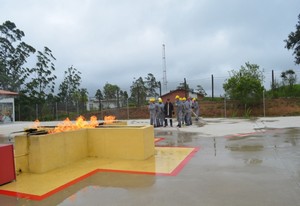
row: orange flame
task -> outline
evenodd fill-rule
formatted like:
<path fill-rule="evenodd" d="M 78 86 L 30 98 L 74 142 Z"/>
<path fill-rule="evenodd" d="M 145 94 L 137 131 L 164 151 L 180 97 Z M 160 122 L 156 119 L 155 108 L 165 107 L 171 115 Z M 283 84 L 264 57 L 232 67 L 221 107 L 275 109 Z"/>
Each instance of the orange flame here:
<path fill-rule="evenodd" d="M 35 128 L 38 128 L 40 126 L 40 122 L 37 118 L 34 122 L 33 126 L 31 127 Z"/>
<path fill-rule="evenodd" d="M 115 120 L 116 117 L 114 116 L 105 116 L 104 119 L 104 124 L 112 124 Z"/>
<path fill-rule="evenodd" d="M 83 128 L 95 128 L 99 124 L 96 116 L 91 116 L 90 119 L 90 123 L 87 122 L 83 116 L 79 116 L 76 120 L 76 122 L 74 123 L 68 118 L 67 118 L 61 123 L 56 126 L 53 130 L 49 131 L 49 133 L 56 133 L 60 132 L 67 131 L 75 130 Z"/>

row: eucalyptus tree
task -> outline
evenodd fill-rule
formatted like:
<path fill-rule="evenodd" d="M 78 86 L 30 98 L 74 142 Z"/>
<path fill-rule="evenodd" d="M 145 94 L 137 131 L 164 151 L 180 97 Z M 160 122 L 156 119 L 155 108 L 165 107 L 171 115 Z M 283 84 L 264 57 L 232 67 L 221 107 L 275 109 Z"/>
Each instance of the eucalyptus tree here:
<path fill-rule="evenodd" d="M 101 103 L 101 102 L 103 99 L 104 98 L 102 93 L 100 89 L 97 89 L 95 96 L 95 98 L 98 100 L 99 104 L 98 109 L 100 112 L 102 108 Z"/>
<path fill-rule="evenodd" d="M 284 40 L 285 44 L 286 42 L 285 48 L 289 49 L 288 50 L 292 49 L 293 51 L 294 49 L 293 54 L 295 57 L 295 62 L 296 64 L 300 64 L 300 13 L 298 16 L 298 24 L 296 24 L 296 28 L 295 32 L 291 32 L 288 36 L 288 39 Z"/>
<path fill-rule="evenodd" d="M 118 108 L 119 106 L 119 94 L 120 90 L 119 86 L 108 83 L 106 83 L 103 88 L 104 95 L 104 99 L 105 98 L 107 103 L 107 107 L 109 107 L 108 105 L 109 101 L 113 101 L 112 100 L 116 101 L 116 104 Z"/>
<path fill-rule="evenodd" d="M 52 74 L 55 72 L 55 66 L 53 62 L 54 61 L 56 60 L 54 56 L 53 57 L 52 52 L 48 47 L 44 47 L 44 51 L 42 52 L 38 51 L 37 54 L 37 62 L 35 66 L 29 70 L 31 74 L 31 81 L 27 82 L 26 85 L 26 89 L 25 91 L 28 95 L 29 96 L 34 98 L 38 100 L 38 102 L 42 102 L 46 100 L 47 95 L 51 94 L 54 92 L 55 86 L 55 80 L 57 79 L 56 75 Z"/>
<path fill-rule="evenodd" d="M 120 101 L 122 106 L 126 105 L 127 107 L 128 105 L 127 106 L 128 101 L 128 96 L 129 98 L 127 91 L 120 90 Z"/>
<path fill-rule="evenodd" d="M 293 85 L 297 82 L 297 78 L 296 74 L 294 70 L 288 69 L 290 70 L 287 70 L 281 73 L 282 82 L 283 86 L 288 85 L 289 87 L 293 87 Z"/>
<path fill-rule="evenodd" d="M 138 79 L 133 82 L 130 88 L 131 96 L 131 100 L 135 105 L 139 107 L 140 106 L 144 105 L 146 101 L 147 93 L 148 90 L 142 77 L 139 77 Z"/>
<path fill-rule="evenodd" d="M 0 88 L 2 89 L 14 91 L 20 91 L 21 87 L 25 81 L 28 77 L 30 73 L 29 69 L 24 66 L 29 56 L 37 51 L 35 50 L 36 49 L 22 41 L 22 38 L 26 35 L 23 31 L 18 29 L 14 23 L 10 21 L 5 21 L 0 27 Z"/>
<path fill-rule="evenodd" d="M 35 103 L 38 107 L 38 111 L 39 117 L 42 113 L 42 111 L 41 111 L 48 96 L 50 94 L 54 93 L 56 76 L 52 73 L 55 72 L 55 66 L 53 62 L 54 61 L 56 60 L 54 56 L 53 57 L 52 52 L 48 47 L 44 47 L 44 51 L 43 52 L 39 51 L 37 53 L 37 61 L 35 67 L 29 69 L 31 80 L 26 83 L 25 84 L 25 88 L 21 91 L 25 94 L 31 99 L 31 104 Z"/>
<path fill-rule="evenodd" d="M 82 113 L 86 111 L 86 105 L 88 101 L 88 92 L 86 88 L 81 88 L 79 92 L 80 96 L 79 97 L 79 101 L 80 109 Z"/>
<path fill-rule="evenodd" d="M 152 73 L 148 73 L 148 75 L 149 76 L 145 77 L 145 85 L 147 89 L 147 95 L 148 97 L 152 97 L 156 98 L 160 95 L 157 92 L 157 90 L 160 86 L 160 84 L 156 79 Z"/>
<path fill-rule="evenodd" d="M 75 106 L 77 102 L 78 92 L 80 91 L 81 79 L 81 72 L 76 69 L 75 67 L 71 66 L 64 72 L 64 78 L 63 82 L 59 85 L 59 91 L 58 96 L 61 102 L 65 103 L 67 113 L 68 111 L 69 113 L 69 107 L 71 106 Z"/>

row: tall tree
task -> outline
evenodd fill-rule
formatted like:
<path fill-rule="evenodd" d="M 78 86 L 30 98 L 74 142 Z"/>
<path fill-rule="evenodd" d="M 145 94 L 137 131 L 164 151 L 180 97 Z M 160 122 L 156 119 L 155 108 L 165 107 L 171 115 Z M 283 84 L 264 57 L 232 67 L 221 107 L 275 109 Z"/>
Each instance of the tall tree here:
<path fill-rule="evenodd" d="M 53 57 L 52 52 L 49 48 L 45 47 L 43 52 L 38 51 L 37 54 L 37 61 L 36 66 L 30 69 L 31 77 L 32 77 L 31 81 L 26 84 L 26 93 L 30 96 L 36 98 L 40 102 L 42 102 L 46 100 L 47 95 L 53 93 L 55 88 L 55 81 L 57 77 L 53 73 L 55 70 L 55 66 L 53 62 L 55 60 L 56 60 L 54 56 Z"/>
<path fill-rule="evenodd" d="M 73 106 L 77 103 L 77 99 L 76 99 L 78 95 L 80 84 L 81 86 L 81 72 L 72 66 L 71 65 L 64 73 L 64 78 L 63 82 L 59 85 L 59 91 L 58 95 L 60 99 L 60 101 L 65 103 L 66 105 L 66 111 L 69 112 L 68 108 L 71 106 Z"/>
<path fill-rule="evenodd" d="M 261 100 L 262 94 L 264 89 L 263 85 L 263 81 L 264 77 L 263 72 L 260 70 L 258 65 L 254 64 L 246 63 L 245 66 L 241 66 L 241 68 L 237 71 L 233 70 L 232 69 L 230 78 L 226 80 L 223 86 L 224 89 L 229 98 L 238 100 L 242 101 L 240 102 L 246 105 L 246 106 L 253 103 L 256 103 Z"/>
<path fill-rule="evenodd" d="M 291 87 L 296 83 L 297 79 L 295 71 L 290 69 L 291 70 L 287 70 L 281 73 L 282 82 L 283 86 L 287 85 Z"/>
<path fill-rule="evenodd" d="M 288 39 L 284 40 L 285 44 L 286 42 L 285 48 L 289 49 L 287 50 L 293 49 L 293 55 L 295 55 L 295 62 L 296 64 L 300 64 L 300 13 L 298 16 L 298 24 L 296 24 L 296 31 L 294 32 L 292 32 L 288 35 Z"/>
<path fill-rule="evenodd" d="M 98 100 L 99 104 L 98 110 L 101 111 L 102 107 L 101 104 L 101 100 L 103 100 L 103 95 L 100 89 L 97 89 L 95 96 L 96 99 Z"/>
<path fill-rule="evenodd" d="M 26 79 L 30 75 L 29 69 L 23 66 L 27 62 L 27 58 L 36 51 L 33 47 L 29 45 L 22 41 L 22 39 L 25 35 L 24 31 L 19 30 L 13 22 L 7 21 L 0 25 L 0 84 L 0 88 L 8 90 L 16 91 L 20 91 L 21 87 Z"/>
<path fill-rule="evenodd" d="M 156 79 L 152 73 L 148 73 L 148 75 L 149 76 L 145 77 L 145 81 L 147 90 L 147 95 L 148 97 L 152 97 L 156 98 L 160 95 L 157 92 L 158 87 L 159 89 L 159 83 Z"/>
<path fill-rule="evenodd" d="M 127 104 L 128 96 L 129 98 L 127 91 L 124 91 L 120 90 L 120 94 L 121 104 L 123 107 L 124 105 L 129 106 Z"/>
<path fill-rule="evenodd" d="M 80 109 L 83 114 L 86 110 L 86 104 L 88 101 L 88 92 L 86 88 L 81 88 L 80 91 L 80 102 L 79 100 L 80 104 Z"/>
<path fill-rule="evenodd" d="M 57 77 L 52 73 L 55 71 L 55 67 L 53 62 L 55 59 L 50 49 L 46 47 L 44 47 L 44 51 L 42 52 L 38 51 L 37 54 L 37 61 L 35 67 L 29 69 L 31 79 L 32 80 L 24 84 L 26 85 L 22 91 L 23 92 L 31 99 L 31 104 L 36 104 L 38 110 L 35 112 L 38 114 L 38 118 L 42 118 L 43 117 L 43 113 L 44 103 L 46 102 L 47 98 L 48 95 L 53 93 L 54 91 L 55 84 L 55 80 Z"/>
<path fill-rule="evenodd" d="M 131 94 L 131 101 L 135 103 L 135 105 L 139 107 L 140 106 L 144 105 L 145 101 L 146 103 L 147 91 L 147 87 L 146 87 L 142 77 L 139 77 L 136 81 L 135 80 L 130 88 Z"/>
<path fill-rule="evenodd" d="M 103 88 L 104 94 L 105 99 L 113 99 L 117 98 L 117 93 L 120 89 L 117 85 L 109 84 L 111 83 L 106 83 Z"/>
<path fill-rule="evenodd" d="M 116 102 L 117 107 L 119 107 L 119 93 L 120 89 L 117 85 L 109 84 L 111 83 L 106 83 L 103 88 L 104 94 L 104 96 L 108 104 L 109 99 L 110 100 L 115 100 Z"/>

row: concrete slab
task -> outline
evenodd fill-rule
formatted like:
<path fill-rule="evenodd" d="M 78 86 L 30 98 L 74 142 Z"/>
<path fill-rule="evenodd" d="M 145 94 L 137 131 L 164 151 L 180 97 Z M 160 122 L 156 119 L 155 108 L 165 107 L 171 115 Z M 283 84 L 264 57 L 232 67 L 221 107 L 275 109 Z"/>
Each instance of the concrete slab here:
<path fill-rule="evenodd" d="M 173 127 L 155 128 L 155 136 L 161 139 L 155 145 L 162 147 L 199 147 L 200 149 L 182 169 L 176 176 L 155 176 L 146 174 L 122 173 L 110 171 L 94 174 L 40 201 L 36 201 L 4 195 L 0 195 L 0 203 L 6 205 L 101 205 L 197 205 L 213 206 L 217 205 L 228 206 L 254 206 L 300 205 L 300 117 L 268 117 L 253 119 L 243 119 L 205 118 L 191 126 L 179 128 Z M 17 123 L 13 125 L 0 125 L 0 133 L 7 135 L 18 129 L 23 129 L 24 124 Z M 149 120 L 131 120 L 127 123 L 139 125 L 149 124 Z"/>

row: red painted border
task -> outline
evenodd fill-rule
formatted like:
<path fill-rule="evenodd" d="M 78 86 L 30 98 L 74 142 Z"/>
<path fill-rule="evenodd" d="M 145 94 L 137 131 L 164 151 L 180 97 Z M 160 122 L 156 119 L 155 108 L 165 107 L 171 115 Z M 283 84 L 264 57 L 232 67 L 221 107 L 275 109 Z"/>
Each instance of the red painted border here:
<path fill-rule="evenodd" d="M 162 138 L 156 137 L 154 142 L 157 143 L 164 140 L 166 138 Z"/>
<path fill-rule="evenodd" d="M 195 154 L 197 152 L 200 150 L 200 147 L 170 147 L 173 148 L 193 148 L 193 149 L 181 163 L 170 173 L 166 173 L 146 172 L 136 171 L 126 170 L 122 170 L 102 169 L 97 169 L 90 172 L 71 181 L 63 185 L 59 186 L 59 187 L 48 192 L 42 195 L 36 195 L 11 191 L 4 190 L 0 190 L 0 194 L 3 195 L 12 196 L 20 198 L 30 199 L 31 200 L 40 201 L 51 196 L 58 192 L 87 178 L 99 172 L 115 172 L 119 173 L 138 174 L 148 175 L 167 176 L 175 176 L 179 174 L 179 173 Z"/>

